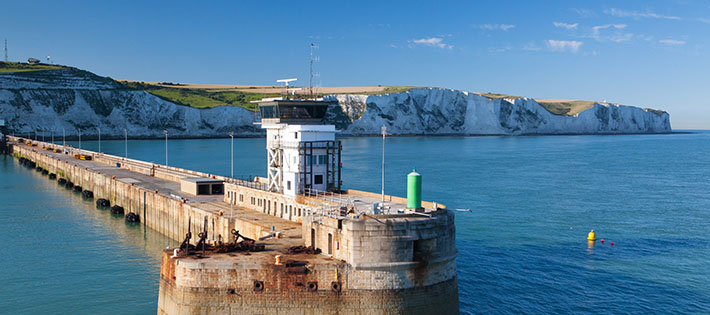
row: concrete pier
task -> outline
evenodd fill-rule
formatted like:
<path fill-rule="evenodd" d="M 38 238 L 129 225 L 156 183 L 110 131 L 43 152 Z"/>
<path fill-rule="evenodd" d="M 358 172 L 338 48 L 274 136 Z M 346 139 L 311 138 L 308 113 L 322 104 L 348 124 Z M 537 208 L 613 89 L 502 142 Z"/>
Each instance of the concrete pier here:
<path fill-rule="evenodd" d="M 123 207 L 126 213 L 132 212 L 140 215 L 141 223 L 177 241 L 182 241 L 188 230 L 188 224 L 191 220 L 191 231 L 194 236 L 203 229 L 204 217 L 208 219 L 208 239 L 216 240 L 218 235 L 229 236 L 232 229 L 239 230 L 242 235 L 256 239 L 269 234 L 273 225 L 283 232 L 294 230 L 300 237 L 300 225 L 250 211 L 234 210 L 234 218 L 229 217 L 230 207 L 222 195 L 199 196 L 187 195 L 180 190 L 179 178 L 192 177 L 213 177 L 227 181 L 227 178 L 210 174 L 160 165 L 72 148 L 68 148 L 66 152 L 57 153 L 43 149 L 44 146 L 63 150 L 63 146 L 27 140 L 21 143 L 11 136 L 13 147 L 13 154 L 35 161 L 37 165 L 62 178 L 93 192 L 96 199 L 101 198 L 107 199 L 114 205 Z M 76 159 L 73 154 L 84 154 L 93 157 L 90 161 Z M 30 146 L 27 142 L 32 142 L 36 146 Z"/>
<path fill-rule="evenodd" d="M 441 204 L 424 202 L 421 211 L 401 211 L 403 199 L 386 195 L 387 214 L 372 212 L 372 203 L 380 201 L 380 195 L 351 190 L 338 194 L 310 194 L 291 197 L 269 191 L 258 180 L 247 182 L 210 174 L 138 161 L 84 150 L 70 149 L 51 144 L 10 137 L 13 154 L 33 161 L 40 167 L 92 192 L 96 198 L 102 198 L 140 216 L 141 223 L 177 241 L 182 241 L 189 229 L 193 236 L 206 229 L 208 241 L 230 241 L 233 229 L 265 246 L 265 251 L 249 253 L 209 253 L 203 257 L 174 255 L 174 249 L 165 250 L 162 256 L 158 314 L 170 314 L 458 314 L 454 215 Z M 194 195 L 182 191 L 180 181 L 185 178 L 205 178 L 224 182 L 224 195 Z M 321 254 L 292 253 L 289 248 L 300 245 L 311 246 Z M 74 154 L 82 154 L 92 160 L 77 159 Z M 234 210 L 230 217 L 230 201 Z"/>

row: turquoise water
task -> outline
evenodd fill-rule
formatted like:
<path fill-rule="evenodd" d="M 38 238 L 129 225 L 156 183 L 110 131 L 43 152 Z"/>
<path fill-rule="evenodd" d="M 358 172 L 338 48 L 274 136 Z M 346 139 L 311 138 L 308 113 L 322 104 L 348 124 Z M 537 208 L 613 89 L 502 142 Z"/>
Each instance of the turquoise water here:
<path fill-rule="evenodd" d="M 446 204 L 450 209 L 469 208 L 472 212 L 456 212 L 457 232 L 459 293 L 462 313 L 710 313 L 710 145 L 710 132 L 687 134 L 620 136 L 474 137 L 404 137 L 387 139 L 386 193 L 405 195 L 405 175 L 414 168 L 423 175 L 423 198 Z M 72 312 L 155 313 L 157 303 L 159 250 L 173 243 L 152 231 L 126 225 L 123 221 L 99 210 L 37 173 L 20 167 L 16 160 L 0 157 L 0 195 L 4 203 L 0 210 L 0 242 L 5 246 L 0 264 L 0 310 L 15 313 L 67 313 Z M 380 138 L 344 138 L 343 175 L 344 186 L 380 192 Z M 169 165 L 229 175 L 229 139 L 169 141 Z M 235 175 L 264 174 L 266 156 L 263 139 L 235 139 Z M 165 163 L 164 141 L 129 141 L 129 157 Z M 102 141 L 102 151 L 123 156 L 123 141 Z M 592 229 L 607 242 L 589 247 L 585 235 Z M 84 148 L 97 150 L 97 142 L 82 142 Z"/>

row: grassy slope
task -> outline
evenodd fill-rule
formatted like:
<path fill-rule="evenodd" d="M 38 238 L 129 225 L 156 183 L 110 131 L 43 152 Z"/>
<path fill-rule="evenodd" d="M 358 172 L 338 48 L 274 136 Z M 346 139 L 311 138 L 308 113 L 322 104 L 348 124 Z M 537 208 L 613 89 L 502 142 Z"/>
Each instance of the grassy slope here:
<path fill-rule="evenodd" d="M 56 70 L 64 68 L 58 65 L 38 64 L 33 64 L 10 62 L 0 62 L 0 73 L 6 73 L 27 72 L 31 71 L 52 70 Z"/>
<path fill-rule="evenodd" d="M 499 98 L 514 99 L 521 98 L 520 96 L 516 96 L 505 94 L 493 93 L 490 92 L 486 93 L 474 93 L 485 97 L 491 99 L 501 99 Z"/>
<path fill-rule="evenodd" d="M 566 101 L 562 102 L 538 102 L 541 106 L 551 113 L 557 115 L 571 116 L 583 111 L 592 107 L 595 102 L 591 101 Z M 502 94 L 492 93 L 475 93 L 490 99 L 501 99 L 499 98 L 513 99 L 522 98 L 519 96 L 515 96 L 506 94 Z"/>
<path fill-rule="evenodd" d="M 266 97 L 275 97 L 279 95 L 273 94 L 253 93 L 229 90 L 197 89 L 176 88 L 137 82 L 121 82 L 126 87 L 132 89 L 143 90 L 174 103 L 197 108 L 209 108 L 217 106 L 226 105 L 239 106 L 254 111 L 257 105 L 249 102 L 253 101 Z"/>
<path fill-rule="evenodd" d="M 379 95 L 384 94 L 397 93 L 406 92 L 414 88 L 419 88 L 421 87 L 411 86 L 388 86 L 390 87 L 385 87 L 383 91 L 378 92 L 374 92 L 358 93 L 356 94 L 373 95 Z"/>
<path fill-rule="evenodd" d="M 257 105 L 249 102 L 264 98 L 281 96 L 276 93 L 258 93 L 239 91 L 232 89 L 210 89 L 169 87 L 170 84 L 156 84 L 141 82 L 136 82 L 122 81 L 121 83 L 127 88 L 146 91 L 157 96 L 174 103 L 199 108 L 207 108 L 224 105 L 240 106 L 255 112 Z M 394 86 L 392 87 L 386 87 L 380 92 L 360 93 L 355 94 L 367 94 L 367 95 L 405 92 L 416 87 L 410 86 Z M 317 97 L 326 96 L 320 94 Z"/>
<path fill-rule="evenodd" d="M 585 101 L 578 100 L 574 101 L 554 102 L 539 102 L 539 104 L 552 113 L 557 115 L 561 115 L 572 116 L 577 114 L 587 109 L 592 108 L 595 102 L 591 101 Z"/>

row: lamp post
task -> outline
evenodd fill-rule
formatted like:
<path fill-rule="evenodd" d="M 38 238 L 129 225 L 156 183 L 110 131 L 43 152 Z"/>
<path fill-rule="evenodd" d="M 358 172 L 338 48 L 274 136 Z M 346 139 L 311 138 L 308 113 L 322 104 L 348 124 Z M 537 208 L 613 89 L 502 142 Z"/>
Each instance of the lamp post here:
<path fill-rule="evenodd" d="M 51 141 L 53 145 L 54 143 L 54 128 L 52 128 L 51 131 Z"/>
<path fill-rule="evenodd" d="M 234 162 L 233 164 L 234 157 L 234 153 L 233 149 L 234 145 L 234 133 L 230 131 L 229 135 L 231 139 L 231 155 L 230 166 L 231 168 L 230 177 L 233 182 L 234 174 Z M 233 218 L 233 204 L 234 192 L 230 192 L 230 218 Z"/>
<path fill-rule="evenodd" d="M 65 134 L 65 128 L 62 128 L 62 132 L 63 144 L 63 151 L 66 151 L 66 147 Z"/>
<path fill-rule="evenodd" d="M 381 127 L 382 137 L 382 169 L 381 190 L 381 194 L 382 202 L 386 201 L 385 200 L 384 188 L 385 180 L 385 147 L 386 127 L 384 126 Z"/>
<path fill-rule="evenodd" d="M 166 130 L 164 130 L 165 138 L 165 165 L 167 168 L 168 164 L 168 131 Z"/>
<path fill-rule="evenodd" d="M 124 128 L 124 138 L 125 154 L 125 158 L 127 158 L 127 130 L 128 129 Z"/>
<path fill-rule="evenodd" d="M 79 146 L 79 150 L 81 150 L 81 129 L 79 128 L 77 128 L 78 132 Z"/>
<path fill-rule="evenodd" d="M 98 152 L 101 153 L 101 129 L 97 127 L 98 135 Z"/>

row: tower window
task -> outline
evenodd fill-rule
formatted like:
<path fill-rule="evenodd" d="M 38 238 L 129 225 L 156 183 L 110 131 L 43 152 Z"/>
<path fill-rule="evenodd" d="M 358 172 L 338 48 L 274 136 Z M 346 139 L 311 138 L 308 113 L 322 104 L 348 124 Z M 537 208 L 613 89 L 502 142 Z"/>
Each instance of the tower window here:
<path fill-rule="evenodd" d="M 315 175 L 314 178 L 314 184 L 323 184 L 323 175 Z"/>
<path fill-rule="evenodd" d="M 298 139 L 298 132 L 294 132 L 294 138 L 297 139 Z"/>
<path fill-rule="evenodd" d="M 287 181 L 287 190 L 291 190 L 291 181 Z"/>

